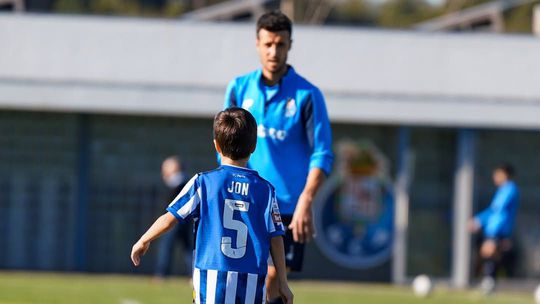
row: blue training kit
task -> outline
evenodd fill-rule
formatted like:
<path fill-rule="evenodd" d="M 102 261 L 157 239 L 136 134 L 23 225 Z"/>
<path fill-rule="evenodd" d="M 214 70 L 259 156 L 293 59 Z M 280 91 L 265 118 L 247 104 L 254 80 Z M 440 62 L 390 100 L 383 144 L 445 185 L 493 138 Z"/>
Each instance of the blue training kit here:
<path fill-rule="evenodd" d="M 489 207 L 477 215 L 475 218 L 480 224 L 486 238 L 496 239 L 507 238 L 511 237 L 513 231 L 519 199 L 519 193 L 516 185 L 513 181 L 509 181 L 499 187 L 496 192 Z"/>
<path fill-rule="evenodd" d="M 257 70 L 246 75 L 238 77 L 229 84 L 226 94 L 224 108 L 241 107 L 251 112 L 258 124 L 258 134 L 257 147 L 250 159 L 248 166 L 257 171 L 274 186 L 281 213 L 285 215 L 293 215 L 297 201 L 305 186 L 308 173 L 312 168 L 319 168 L 327 174 L 331 171 L 334 157 L 332 150 L 332 135 L 324 98 L 320 90 L 295 72 L 293 68 L 289 66 L 286 74 L 276 86 L 268 87 L 262 81 L 262 70 Z"/>

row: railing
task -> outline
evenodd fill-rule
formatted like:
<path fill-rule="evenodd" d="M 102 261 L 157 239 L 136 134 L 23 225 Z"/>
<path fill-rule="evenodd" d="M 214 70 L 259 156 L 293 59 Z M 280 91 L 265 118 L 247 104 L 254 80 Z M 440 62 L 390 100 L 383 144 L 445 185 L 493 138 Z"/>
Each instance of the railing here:
<path fill-rule="evenodd" d="M 0 6 L 7 6 L 11 5 L 11 6 L 13 9 L 13 11 L 20 12 L 25 11 L 25 5 L 24 0 L 0 0 Z"/>
<path fill-rule="evenodd" d="M 0 175 L 0 268 L 11 269 L 54 270 L 54 271 L 75 270 L 77 250 L 75 244 L 80 236 L 76 235 L 76 223 L 84 219 L 77 218 L 77 191 L 76 178 L 69 176 L 65 177 L 55 176 L 38 177 L 19 175 Z M 123 272 L 130 271 L 129 253 L 132 243 L 150 224 L 157 215 L 159 210 L 163 210 L 158 198 L 158 190 L 156 184 L 131 184 L 113 185 L 98 181 L 91 186 L 88 210 L 85 216 L 86 227 L 83 237 L 87 245 L 85 254 L 86 258 L 84 270 L 95 272 Z M 148 263 L 141 271 L 148 272 L 153 265 L 151 253 Z"/>

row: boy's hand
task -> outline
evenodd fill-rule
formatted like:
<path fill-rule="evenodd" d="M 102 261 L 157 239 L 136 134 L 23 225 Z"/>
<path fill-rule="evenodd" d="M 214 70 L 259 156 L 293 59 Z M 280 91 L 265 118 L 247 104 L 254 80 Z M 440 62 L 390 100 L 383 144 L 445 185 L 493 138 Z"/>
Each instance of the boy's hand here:
<path fill-rule="evenodd" d="M 144 243 L 139 240 L 138 242 L 133 245 L 131 253 L 131 259 L 134 265 L 137 266 L 140 264 L 140 260 L 141 256 L 145 254 L 149 248 L 150 243 Z"/>
<path fill-rule="evenodd" d="M 280 284 L 279 290 L 283 303 L 288 304 L 293 304 L 293 300 L 294 296 L 287 283 L 283 283 L 285 284 Z"/>

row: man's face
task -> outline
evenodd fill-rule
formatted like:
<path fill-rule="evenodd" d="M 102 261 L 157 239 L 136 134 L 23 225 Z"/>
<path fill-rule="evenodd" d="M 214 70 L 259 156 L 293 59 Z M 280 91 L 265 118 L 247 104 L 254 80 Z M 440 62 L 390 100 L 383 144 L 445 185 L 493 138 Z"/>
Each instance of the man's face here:
<path fill-rule="evenodd" d="M 277 73 L 281 71 L 286 67 L 288 51 L 290 50 L 292 41 L 288 31 L 271 32 L 264 29 L 260 29 L 257 36 L 256 46 L 259 54 L 260 60 L 264 70 L 271 73 Z"/>
<path fill-rule="evenodd" d="M 162 177 L 165 183 L 172 177 L 177 173 L 181 171 L 180 165 L 175 161 L 171 160 L 166 160 L 162 165 Z"/>
<path fill-rule="evenodd" d="M 500 186 L 507 182 L 508 178 L 507 174 L 502 170 L 500 169 L 495 169 L 493 173 L 493 181 L 496 186 Z"/>

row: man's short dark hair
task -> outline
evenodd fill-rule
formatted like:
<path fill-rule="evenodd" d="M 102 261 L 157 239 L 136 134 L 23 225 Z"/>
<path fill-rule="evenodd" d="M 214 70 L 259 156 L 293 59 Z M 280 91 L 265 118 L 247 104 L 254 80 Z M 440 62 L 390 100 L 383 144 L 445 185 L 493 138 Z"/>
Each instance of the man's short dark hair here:
<path fill-rule="evenodd" d="M 255 150 L 257 138 L 257 125 L 255 119 L 252 114 L 242 108 L 233 107 L 220 112 L 215 116 L 213 128 L 214 130 L 214 138 L 221 148 L 223 156 L 229 157 L 233 160 L 246 159 Z"/>
<path fill-rule="evenodd" d="M 185 170 L 185 164 L 184 164 L 180 155 L 169 155 L 163 162 L 163 163 L 167 162 L 171 162 L 177 165 L 178 170 L 183 171 Z"/>
<path fill-rule="evenodd" d="M 513 166 L 511 164 L 507 163 L 502 163 L 495 167 L 495 170 L 500 170 L 504 172 L 509 179 L 512 179 L 515 175 L 515 170 Z"/>
<path fill-rule="evenodd" d="M 275 32 L 286 31 L 289 33 L 289 37 L 292 37 L 292 23 L 290 19 L 284 14 L 278 10 L 274 10 L 264 14 L 258 19 L 257 24 L 256 32 L 257 36 L 261 29 L 264 29 L 270 32 Z"/>

